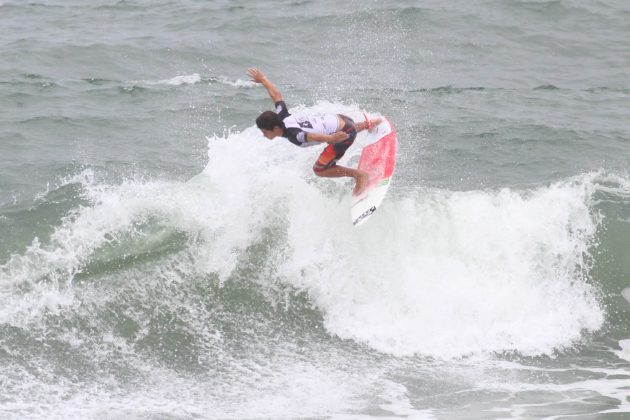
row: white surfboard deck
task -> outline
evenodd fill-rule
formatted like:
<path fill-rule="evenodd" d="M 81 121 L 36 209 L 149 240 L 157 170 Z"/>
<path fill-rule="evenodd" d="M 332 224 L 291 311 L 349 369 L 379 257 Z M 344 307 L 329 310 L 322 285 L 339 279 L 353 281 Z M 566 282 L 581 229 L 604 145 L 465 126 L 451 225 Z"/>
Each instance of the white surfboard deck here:
<path fill-rule="evenodd" d="M 351 219 L 354 226 L 358 226 L 364 223 L 380 206 L 388 190 L 395 166 L 397 143 L 396 133 L 389 120 L 385 118 L 378 126 L 374 127 L 371 133 L 366 131 L 367 135 L 358 144 L 363 148 L 359 161 L 358 169 L 368 172 L 370 176 L 367 186 L 359 196 L 352 195 Z"/>

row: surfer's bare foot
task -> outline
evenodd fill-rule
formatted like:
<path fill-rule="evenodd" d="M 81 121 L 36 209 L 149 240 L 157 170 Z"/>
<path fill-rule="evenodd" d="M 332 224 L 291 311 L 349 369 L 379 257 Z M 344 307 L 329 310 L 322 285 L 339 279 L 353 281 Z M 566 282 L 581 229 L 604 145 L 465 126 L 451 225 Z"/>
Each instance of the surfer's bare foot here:
<path fill-rule="evenodd" d="M 369 179 L 369 175 L 368 173 L 363 171 L 359 171 L 359 172 L 355 178 L 356 183 L 355 186 L 353 190 L 353 195 L 357 196 L 364 192 L 365 189 L 367 185 L 367 183 Z"/>

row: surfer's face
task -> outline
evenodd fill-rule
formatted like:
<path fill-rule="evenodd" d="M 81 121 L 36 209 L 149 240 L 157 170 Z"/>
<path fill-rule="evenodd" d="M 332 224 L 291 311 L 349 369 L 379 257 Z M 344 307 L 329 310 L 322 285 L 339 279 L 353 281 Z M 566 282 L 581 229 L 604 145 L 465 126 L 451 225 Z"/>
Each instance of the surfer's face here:
<path fill-rule="evenodd" d="M 270 140 L 274 139 L 276 137 L 282 136 L 283 132 L 282 128 L 277 126 L 270 130 L 262 128 L 261 129 L 262 132 L 265 137 Z"/>

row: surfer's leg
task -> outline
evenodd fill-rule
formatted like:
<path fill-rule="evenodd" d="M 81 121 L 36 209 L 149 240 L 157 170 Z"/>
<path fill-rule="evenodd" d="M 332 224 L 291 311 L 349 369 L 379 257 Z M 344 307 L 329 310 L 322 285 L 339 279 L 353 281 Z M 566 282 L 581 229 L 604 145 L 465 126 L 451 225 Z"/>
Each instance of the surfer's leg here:
<path fill-rule="evenodd" d="M 357 195 L 360 194 L 367 184 L 369 177 L 367 172 L 342 166 L 338 166 L 336 162 L 345 152 L 352 142 L 349 142 L 350 144 L 343 145 L 342 150 L 337 146 L 342 144 L 328 145 L 320 155 L 313 167 L 313 171 L 317 176 L 326 177 L 352 177 L 356 183 L 353 194 Z"/>
<path fill-rule="evenodd" d="M 353 193 L 357 196 L 365 187 L 369 179 L 368 173 L 360 170 L 339 166 L 336 163 L 345 153 L 348 148 L 352 145 L 356 137 L 357 132 L 354 121 L 345 115 L 340 115 L 344 122 L 344 126 L 340 129 L 349 135 L 348 139 L 342 142 L 328 145 L 320 155 L 313 168 L 316 175 L 323 177 L 352 177 L 356 183 Z"/>
<path fill-rule="evenodd" d="M 334 164 L 334 165 L 327 168 L 319 171 L 315 171 L 316 175 L 323 177 L 329 177 L 333 178 L 340 177 L 351 177 L 356 181 L 355 187 L 353 190 L 353 195 L 358 195 L 362 192 L 366 185 L 368 181 L 369 177 L 367 172 L 338 165 Z"/>

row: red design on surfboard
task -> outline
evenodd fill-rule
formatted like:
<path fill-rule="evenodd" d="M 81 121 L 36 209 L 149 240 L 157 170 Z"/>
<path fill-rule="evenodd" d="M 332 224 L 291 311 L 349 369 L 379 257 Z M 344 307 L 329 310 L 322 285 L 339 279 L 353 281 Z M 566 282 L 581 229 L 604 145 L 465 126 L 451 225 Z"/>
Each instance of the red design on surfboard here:
<path fill-rule="evenodd" d="M 359 162 L 358 169 L 365 171 L 369 173 L 369 180 L 365 190 L 371 189 L 374 185 L 383 180 L 391 177 L 393 173 L 395 165 L 395 159 L 397 143 L 396 138 L 396 133 L 392 127 L 392 131 L 377 141 L 365 147 L 362 151 Z"/>

